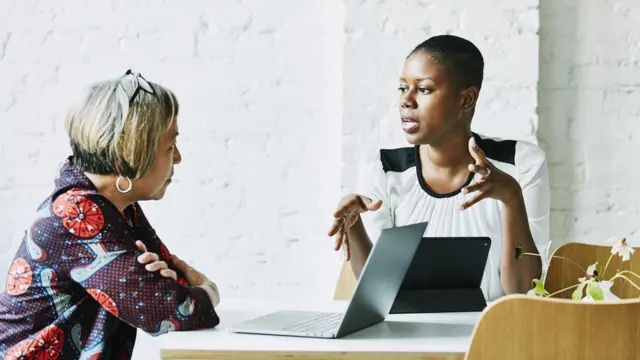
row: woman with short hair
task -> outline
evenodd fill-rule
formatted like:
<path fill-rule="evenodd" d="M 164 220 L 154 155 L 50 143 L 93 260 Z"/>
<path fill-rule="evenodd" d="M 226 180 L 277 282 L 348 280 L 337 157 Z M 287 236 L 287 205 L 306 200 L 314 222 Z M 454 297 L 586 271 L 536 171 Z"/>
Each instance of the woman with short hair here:
<path fill-rule="evenodd" d="M 128 71 L 122 77 L 93 84 L 69 113 L 66 122 L 72 153 L 61 168 L 53 190 L 40 205 L 10 267 L 5 290 L 0 295 L 0 356 L 6 359 L 130 359 L 138 328 L 153 335 L 215 327 L 220 322 L 215 308 L 219 301 L 218 289 L 214 283 L 170 253 L 147 220 L 138 201 L 162 199 L 174 173 L 174 166 L 182 161 L 176 142 L 178 131 L 178 101 L 169 89 L 146 80 L 139 74 Z"/>

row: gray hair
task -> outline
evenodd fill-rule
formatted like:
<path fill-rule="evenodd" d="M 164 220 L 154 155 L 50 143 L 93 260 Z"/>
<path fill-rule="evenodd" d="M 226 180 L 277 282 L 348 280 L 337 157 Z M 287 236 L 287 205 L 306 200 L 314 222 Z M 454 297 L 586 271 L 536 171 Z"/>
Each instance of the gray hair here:
<path fill-rule="evenodd" d="M 178 115 L 179 105 L 175 95 L 167 88 L 132 75 L 127 75 L 120 78 L 94 83 L 88 87 L 78 103 L 71 108 L 66 119 L 66 127 L 75 163 L 82 171 L 100 175 L 115 174 L 127 176 L 133 179 L 143 176 L 153 165 L 159 137 L 163 131 L 167 129 Z M 143 90 L 138 83 L 142 81 L 153 93 Z"/>

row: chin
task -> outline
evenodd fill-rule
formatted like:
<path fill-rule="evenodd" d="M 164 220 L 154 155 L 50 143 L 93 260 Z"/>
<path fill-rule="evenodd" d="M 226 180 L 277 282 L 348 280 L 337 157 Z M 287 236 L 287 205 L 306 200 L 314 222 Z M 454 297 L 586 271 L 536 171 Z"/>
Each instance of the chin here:
<path fill-rule="evenodd" d="M 412 145 L 425 145 L 429 143 L 427 135 L 423 133 L 417 132 L 419 133 L 410 134 L 406 134 L 405 132 L 405 138 L 408 143 Z"/>

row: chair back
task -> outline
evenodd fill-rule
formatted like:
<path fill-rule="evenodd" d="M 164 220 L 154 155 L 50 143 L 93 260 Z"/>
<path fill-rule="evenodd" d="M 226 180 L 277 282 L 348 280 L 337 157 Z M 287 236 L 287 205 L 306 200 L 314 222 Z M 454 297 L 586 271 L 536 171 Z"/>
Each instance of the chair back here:
<path fill-rule="evenodd" d="M 637 317 L 640 312 L 640 299 L 621 300 L 614 302 L 595 302 L 589 303 L 571 300 L 538 297 L 522 295 L 509 295 L 491 303 L 483 312 L 473 331 L 470 347 L 464 360 L 532 360 L 537 359 L 588 360 L 612 359 L 621 360 L 636 360 L 640 358 L 640 322 Z"/>

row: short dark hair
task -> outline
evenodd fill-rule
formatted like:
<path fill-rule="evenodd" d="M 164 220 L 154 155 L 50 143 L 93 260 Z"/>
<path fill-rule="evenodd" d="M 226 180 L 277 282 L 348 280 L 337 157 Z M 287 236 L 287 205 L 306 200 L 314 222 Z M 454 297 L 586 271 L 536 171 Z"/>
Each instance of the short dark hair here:
<path fill-rule="evenodd" d="M 437 35 L 426 40 L 414 48 L 408 57 L 419 52 L 423 52 L 429 55 L 437 62 L 445 66 L 455 78 L 461 88 L 465 88 L 475 86 L 481 88 L 483 80 L 484 62 L 483 57 L 479 49 L 470 41 L 454 35 Z"/>

